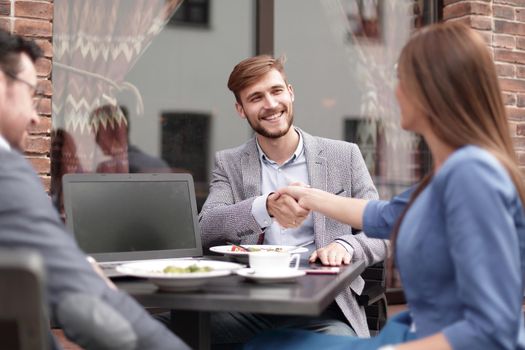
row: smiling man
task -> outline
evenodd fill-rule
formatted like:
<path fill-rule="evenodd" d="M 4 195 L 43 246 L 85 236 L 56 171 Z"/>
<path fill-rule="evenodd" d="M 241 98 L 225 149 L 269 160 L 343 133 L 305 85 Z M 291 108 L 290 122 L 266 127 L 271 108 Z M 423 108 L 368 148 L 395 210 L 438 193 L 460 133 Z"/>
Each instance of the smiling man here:
<path fill-rule="evenodd" d="M 2 195 L 0 202 L 0 248 L 17 251 L 21 254 L 30 249 L 40 254 L 44 263 L 46 305 L 50 311 L 51 315 L 69 338 L 86 349 L 189 349 L 186 345 L 161 324 L 154 320 L 145 310 L 126 294 L 113 288 L 95 271 L 64 226 L 40 180 L 30 165 L 20 152 L 24 149 L 29 129 L 39 122 L 37 111 L 39 95 L 36 91 L 37 77 L 34 63 L 41 55 L 41 49 L 34 43 L 0 30 L 0 186 Z M 50 348 L 57 348 L 56 343 L 50 338 Z"/>
<path fill-rule="evenodd" d="M 228 87 L 235 95 L 235 108 L 240 117 L 246 120 L 256 135 L 239 147 L 217 152 L 209 195 L 199 215 L 204 248 L 229 242 L 244 244 L 304 245 L 309 248 L 311 261 L 320 260 L 323 264 L 335 266 L 361 260 L 370 265 L 385 259 L 387 250 L 385 241 L 367 238 L 363 233 L 353 234 L 350 227 L 301 208 L 293 198 L 288 196 L 279 196 L 273 192 L 291 183 L 298 182 L 344 196 L 371 199 L 377 198 L 377 193 L 358 147 L 354 144 L 312 136 L 293 125 L 294 119 L 293 107 L 294 93 L 292 86 L 287 82 L 282 59 L 261 55 L 244 60 L 235 66 L 229 78 Z M 336 297 L 336 301 L 319 318 L 277 317 L 231 313 L 213 315 L 213 343 L 243 342 L 256 333 L 275 326 L 306 328 L 334 334 L 369 336 L 364 310 L 358 305 L 354 295 L 362 292 L 364 281 L 359 277 L 346 290 Z"/>

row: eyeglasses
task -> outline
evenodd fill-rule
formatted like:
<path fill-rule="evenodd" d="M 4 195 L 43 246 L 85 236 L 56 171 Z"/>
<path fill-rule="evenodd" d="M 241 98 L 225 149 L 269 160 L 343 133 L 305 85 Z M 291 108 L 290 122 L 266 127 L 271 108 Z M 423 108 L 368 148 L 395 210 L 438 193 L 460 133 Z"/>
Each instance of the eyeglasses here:
<path fill-rule="evenodd" d="M 37 86 L 32 84 L 25 80 L 20 78 L 14 74 L 10 72 L 6 71 L 4 71 L 4 75 L 5 74 L 9 77 L 14 80 L 22 83 L 28 86 L 33 92 L 33 107 L 36 111 L 37 110 L 44 95 L 42 91 L 39 90 Z"/>

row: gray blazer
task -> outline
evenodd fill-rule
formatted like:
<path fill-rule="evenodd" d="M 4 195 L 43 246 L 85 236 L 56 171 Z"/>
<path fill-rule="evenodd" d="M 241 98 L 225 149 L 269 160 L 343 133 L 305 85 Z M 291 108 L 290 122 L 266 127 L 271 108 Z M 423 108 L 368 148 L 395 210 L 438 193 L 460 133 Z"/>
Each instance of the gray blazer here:
<path fill-rule="evenodd" d="M 261 194 L 261 169 L 255 136 L 239 147 L 218 152 L 216 156 L 209 195 L 203 207 L 199 217 L 204 248 L 223 244 L 227 241 L 238 242 L 242 244 L 256 244 L 262 231 L 251 213 L 252 201 Z M 303 137 L 309 177 L 311 186 L 333 193 L 338 193 L 342 196 L 369 199 L 377 199 L 378 195 L 357 145 L 351 143 L 312 136 L 297 128 Z M 349 226 L 314 212 L 313 217 L 316 248 L 321 248 L 333 242 L 335 238 L 341 237 L 351 244 L 354 249 L 353 261 L 364 260 L 368 266 L 384 260 L 387 255 L 387 244 L 385 240 L 372 239 L 361 233 L 353 235 Z M 357 304 L 354 293 L 360 295 L 363 289 L 364 281 L 360 276 L 345 290 L 336 297 L 336 301 L 359 337 L 370 336 L 363 307 Z"/>
<path fill-rule="evenodd" d="M 67 232 L 49 197 L 45 192 L 39 179 L 30 164 L 19 153 L 12 151 L 0 150 L 0 240 L 0 248 L 34 250 L 42 256 L 46 273 L 45 286 L 47 304 L 54 319 L 69 338 L 86 349 L 189 349 L 186 345 L 161 324 L 153 319 L 145 310 L 126 294 L 109 288 L 102 278 L 97 275 L 86 259 L 86 255 L 78 248 L 71 234 Z"/>

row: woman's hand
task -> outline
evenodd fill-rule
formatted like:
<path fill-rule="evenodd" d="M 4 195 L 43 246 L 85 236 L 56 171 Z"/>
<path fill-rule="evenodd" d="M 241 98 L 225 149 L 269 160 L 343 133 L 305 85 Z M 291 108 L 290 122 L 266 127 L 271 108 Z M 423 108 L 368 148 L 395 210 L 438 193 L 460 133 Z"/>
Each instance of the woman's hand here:
<path fill-rule="evenodd" d="M 312 208 L 309 204 L 309 197 L 311 197 L 313 193 L 314 189 L 302 183 L 297 182 L 291 184 L 287 187 L 281 188 L 276 192 L 280 195 L 287 195 L 295 199 L 299 205 L 303 208 L 307 210 L 312 210 Z"/>

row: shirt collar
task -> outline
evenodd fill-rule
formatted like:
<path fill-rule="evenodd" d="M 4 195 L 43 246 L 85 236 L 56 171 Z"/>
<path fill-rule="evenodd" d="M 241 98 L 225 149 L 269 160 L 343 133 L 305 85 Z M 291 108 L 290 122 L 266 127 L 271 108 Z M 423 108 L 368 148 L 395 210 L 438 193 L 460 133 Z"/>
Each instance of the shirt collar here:
<path fill-rule="evenodd" d="M 304 150 L 304 143 L 302 134 L 298 130 L 294 128 L 295 132 L 299 135 L 299 141 L 296 149 L 290 158 L 285 162 L 282 164 L 286 164 L 294 161 L 298 158 L 300 157 Z M 255 138 L 257 147 L 259 153 L 259 157 L 262 162 L 267 162 L 273 164 L 277 164 L 267 156 L 262 149 L 259 144 L 259 143 L 256 136 Z"/>
<path fill-rule="evenodd" d="M 11 147 L 4 137 L 1 134 L 0 136 L 0 149 L 11 151 Z"/>

